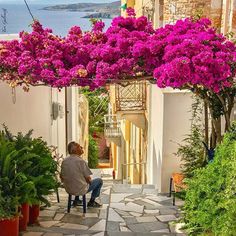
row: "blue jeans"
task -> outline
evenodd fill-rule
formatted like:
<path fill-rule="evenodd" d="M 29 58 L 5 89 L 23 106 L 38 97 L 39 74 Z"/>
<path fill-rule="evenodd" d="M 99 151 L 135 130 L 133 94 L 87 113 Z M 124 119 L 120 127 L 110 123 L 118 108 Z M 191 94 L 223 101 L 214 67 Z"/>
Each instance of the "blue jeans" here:
<path fill-rule="evenodd" d="M 103 182 L 104 181 L 100 178 L 95 178 L 97 179 L 93 179 L 90 184 L 89 187 L 88 192 L 91 192 L 92 190 L 91 198 L 90 200 L 94 201 L 95 199 L 95 198 L 99 197 L 101 188 L 102 188 Z"/>
<path fill-rule="evenodd" d="M 94 201 L 96 197 L 97 198 L 100 194 L 100 191 L 103 184 L 103 180 L 101 178 L 97 178 L 92 180 L 90 185 L 89 186 L 88 192 L 91 192 L 92 191 L 91 197 L 90 201 Z M 75 196 L 75 198 L 74 203 L 76 204 L 77 203 L 81 204 L 82 202 L 83 201 L 79 199 L 79 196 Z"/>

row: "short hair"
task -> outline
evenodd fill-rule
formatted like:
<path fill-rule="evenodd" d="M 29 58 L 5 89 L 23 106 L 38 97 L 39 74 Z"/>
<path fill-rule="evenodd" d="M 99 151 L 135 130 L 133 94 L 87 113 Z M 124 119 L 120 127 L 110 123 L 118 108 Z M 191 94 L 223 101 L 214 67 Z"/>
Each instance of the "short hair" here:
<path fill-rule="evenodd" d="M 76 154 L 77 147 L 79 144 L 73 141 L 69 143 L 67 147 L 68 153 L 71 154 Z"/>

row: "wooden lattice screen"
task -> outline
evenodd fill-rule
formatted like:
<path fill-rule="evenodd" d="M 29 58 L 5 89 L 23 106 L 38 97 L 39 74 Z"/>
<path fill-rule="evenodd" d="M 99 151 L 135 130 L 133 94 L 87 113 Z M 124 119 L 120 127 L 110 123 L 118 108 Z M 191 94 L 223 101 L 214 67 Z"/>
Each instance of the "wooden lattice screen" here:
<path fill-rule="evenodd" d="M 130 82 L 128 86 L 115 85 L 116 103 L 116 111 L 139 111 L 146 110 L 146 99 L 147 95 L 146 82 L 144 81 L 133 81 L 135 82 Z"/>

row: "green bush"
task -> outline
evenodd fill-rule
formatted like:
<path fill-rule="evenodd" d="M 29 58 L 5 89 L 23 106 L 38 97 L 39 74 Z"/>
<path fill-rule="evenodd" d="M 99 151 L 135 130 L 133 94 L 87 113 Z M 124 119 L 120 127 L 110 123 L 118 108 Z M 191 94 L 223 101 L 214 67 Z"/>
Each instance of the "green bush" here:
<path fill-rule="evenodd" d="M 16 188 L 18 187 L 15 182 L 16 175 L 14 165 L 15 167 L 15 163 L 13 159 L 13 158 L 16 153 L 14 149 L 14 145 L 10 142 L 6 140 L 3 134 L 1 132 L 0 137 L 0 219 L 3 218 L 10 218 L 16 215 L 17 213 L 17 209 L 19 205 L 19 198 L 16 192 Z"/>
<path fill-rule="evenodd" d="M 98 164 L 98 148 L 97 143 L 93 137 L 91 136 L 93 135 L 89 135 L 89 139 L 88 154 L 88 164 L 89 168 L 93 168 L 91 169 L 97 168 Z"/>
<path fill-rule="evenodd" d="M 3 219 L 9 219 L 17 215 L 18 214 L 18 210 L 19 202 L 17 196 L 13 195 L 9 196 L 6 196 L 1 190 L 0 193 L 0 220 Z"/>
<path fill-rule="evenodd" d="M 206 166 L 207 162 L 204 148 L 203 144 L 204 138 L 204 131 L 203 133 L 204 128 L 202 122 L 203 105 L 201 99 L 195 96 L 193 96 L 193 102 L 191 106 L 191 127 L 190 132 L 186 137 L 186 138 L 182 140 L 181 144 L 179 144 L 178 150 L 176 154 L 178 156 L 181 158 L 181 170 L 186 177 L 191 178 L 193 175 L 195 170 L 200 168 Z"/>
<path fill-rule="evenodd" d="M 8 141 L 14 143 L 14 149 L 19 152 L 14 159 L 16 163 L 16 172 L 25 175 L 26 179 L 31 182 L 26 185 L 28 186 L 24 185 L 19 196 L 27 196 L 26 193 L 32 193 L 30 199 L 20 199 L 20 203 L 27 202 L 33 204 L 38 204 L 41 202 L 45 203 L 46 205 L 50 205 L 47 200 L 46 196 L 52 193 L 56 188 L 58 184 L 56 180 L 57 163 L 53 160 L 51 152 L 46 142 L 39 138 L 32 138 L 32 129 L 24 135 L 20 132 L 16 135 L 13 135 L 5 125 L 3 133 Z M 33 184 L 35 187 L 35 192 L 33 196 Z"/>
<path fill-rule="evenodd" d="M 183 140 L 184 144 L 179 145 L 178 152 L 177 150 L 177 155 L 181 157 L 181 160 L 183 164 L 181 165 L 181 169 L 185 176 L 189 178 L 190 178 L 194 175 L 194 171 L 202 167 L 206 166 L 207 163 L 202 141 L 203 141 L 203 136 L 201 131 L 198 126 L 198 125 L 193 124 L 191 128 L 191 133 Z"/>
<path fill-rule="evenodd" d="M 234 123 L 230 132 L 226 134 L 222 143 L 217 147 L 214 161 L 206 166 L 206 167 L 195 171 L 193 178 L 192 178 L 187 181 L 188 187 L 184 208 L 184 219 L 189 235 L 199 235 L 203 233 L 212 233 L 213 235 L 226 236 L 236 236 L 236 155 L 236 123 Z"/>

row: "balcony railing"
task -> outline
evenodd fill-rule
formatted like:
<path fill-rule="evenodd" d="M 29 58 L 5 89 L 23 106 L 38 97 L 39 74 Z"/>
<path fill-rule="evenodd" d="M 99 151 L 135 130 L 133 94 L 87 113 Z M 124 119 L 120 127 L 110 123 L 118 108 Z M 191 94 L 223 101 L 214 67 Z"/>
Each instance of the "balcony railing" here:
<path fill-rule="evenodd" d="M 121 136 L 120 121 L 118 120 L 116 115 L 105 115 L 104 118 L 105 121 L 104 130 L 105 137 L 110 138 L 114 138 L 119 137 Z"/>
<path fill-rule="evenodd" d="M 116 107 L 116 111 L 142 111 L 146 109 L 146 96 L 147 98 L 146 91 L 146 82 L 144 81 L 136 81 L 132 82 L 128 85 L 124 87 L 120 85 L 116 85 L 115 87 Z"/>

